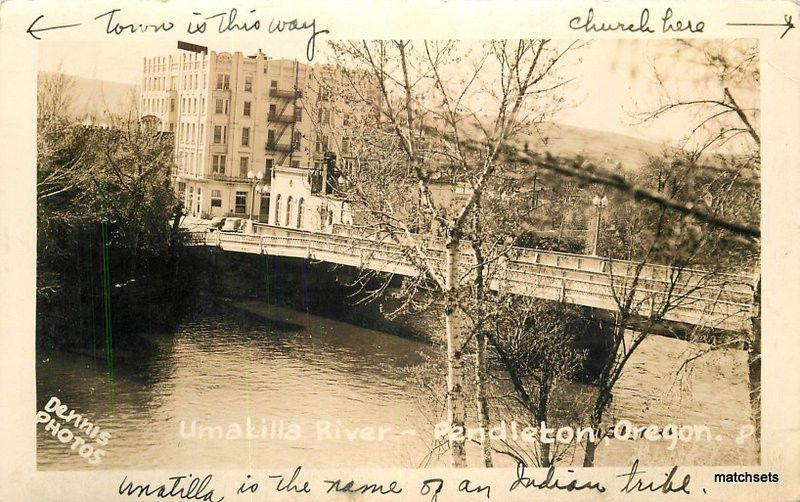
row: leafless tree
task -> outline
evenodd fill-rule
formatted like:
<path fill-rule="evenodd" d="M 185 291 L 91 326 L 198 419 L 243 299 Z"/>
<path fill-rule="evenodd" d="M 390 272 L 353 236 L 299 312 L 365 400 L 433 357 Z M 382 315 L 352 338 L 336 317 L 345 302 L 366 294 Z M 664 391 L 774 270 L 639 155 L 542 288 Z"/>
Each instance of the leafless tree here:
<path fill-rule="evenodd" d="M 680 49 L 689 63 L 704 70 L 704 85 L 687 90 L 675 89 L 666 76 L 667 70 L 660 65 L 657 58 L 652 66 L 661 92 L 661 101 L 654 109 L 641 112 L 642 120 L 648 122 L 656 121 L 667 115 L 677 113 L 690 114 L 692 121 L 686 135 L 685 146 L 690 152 L 690 162 L 704 170 L 704 189 L 698 192 L 710 212 L 727 221 L 758 229 L 760 214 L 760 177 L 761 155 L 759 91 L 760 78 L 758 41 L 748 40 L 735 41 L 680 41 Z M 752 271 L 752 310 L 750 327 L 743 340 L 748 352 L 751 416 L 756 432 L 757 448 L 760 440 L 760 317 L 761 277 L 760 270 L 760 235 L 752 231 L 750 240 L 739 257 L 739 265 Z M 712 344 L 712 347 L 720 347 L 726 344 Z"/>
<path fill-rule="evenodd" d="M 624 194 L 612 194 L 605 225 L 610 228 L 601 253 L 608 258 L 605 265 L 609 285 L 607 291 L 612 305 L 611 336 L 605 338 L 607 359 L 596 382 L 597 392 L 589 422 L 598 432 L 598 441 L 586 444 L 585 466 L 593 466 L 596 446 L 605 432 L 603 424 L 612 401 L 614 388 L 631 358 L 646 339 L 663 328 L 664 320 L 678 320 L 682 312 L 690 311 L 697 316 L 692 323 L 714 330 L 718 323 L 743 316 L 742 305 L 746 305 L 746 293 L 742 293 L 742 277 L 731 273 L 728 263 L 720 258 L 731 251 L 718 228 L 691 221 L 686 215 L 676 214 L 661 206 L 639 204 Z M 636 182 L 673 200 L 693 200 L 697 186 L 695 172 L 683 172 L 679 163 L 667 164 L 657 158 L 639 174 Z"/>
<path fill-rule="evenodd" d="M 461 303 L 470 293 L 479 294 L 486 279 L 475 280 L 484 264 L 496 260 L 509 243 L 495 239 L 477 245 L 485 251 L 478 262 L 463 263 L 463 255 L 475 256 L 472 236 L 479 228 L 481 202 L 489 187 L 508 166 L 497 159 L 506 142 L 531 133 L 564 104 L 555 91 L 568 82 L 555 71 L 565 54 L 578 46 L 574 43 L 559 47 L 549 40 L 495 41 L 478 45 L 454 42 L 392 40 L 337 43 L 331 47 L 345 90 L 336 94 L 343 103 L 341 113 L 347 118 L 342 128 L 353 163 L 349 166 L 340 160 L 342 182 L 336 192 L 351 202 L 354 211 L 362 215 L 362 228 L 403 246 L 405 258 L 414 263 L 420 273 L 404 282 L 405 309 L 421 298 L 443 304 L 448 355 L 448 417 L 454 431 L 464 430 L 466 412 L 464 396 L 466 347 L 472 340 Z M 449 445 L 454 467 L 466 465 L 464 439 L 454 436 Z M 439 237 L 439 241 L 418 238 L 419 232 Z M 484 342 L 478 342 L 478 362 L 483 359 Z"/>

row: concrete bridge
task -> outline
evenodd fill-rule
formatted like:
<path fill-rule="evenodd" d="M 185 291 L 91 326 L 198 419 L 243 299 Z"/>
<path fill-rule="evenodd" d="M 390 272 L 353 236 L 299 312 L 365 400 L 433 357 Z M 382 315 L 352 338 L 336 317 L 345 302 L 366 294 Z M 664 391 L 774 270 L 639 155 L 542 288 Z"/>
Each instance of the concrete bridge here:
<path fill-rule="evenodd" d="M 637 263 L 600 257 L 523 248 L 511 248 L 504 258 L 487 265 L 486 276 L 492 289 L 599 309 L 613 312 L 618 310 L 619 301 L 632 291 L 636 313 L 645 319 L 668 302 L 670 306 L 662 320 L 728 331 L 746 330 L 751 317 L 753 292 L 749 276 L 733 274 L 723 274 L 651 264 L 644 265 L 637 274 Z M 189 245 L 217 247 L 224 251 L 272 255 L 312 260 L 407 276 L 417 276 L 420 272 L 419 262 L 415 264 L 413 246 L 419 246 L 429 258 L 427 262 L 443 277 L 445 251 L 441 241 L 415 236 L 372 235 L 353 227 L 338 226 L 331 232 L 317 232 L 255 223 L 247 233 L 232 233 L 194 229 L 190 234 Z M 476 260 L 472 251 L 466 247 L 461 249 L 461 282 L 468 283 Z"/>

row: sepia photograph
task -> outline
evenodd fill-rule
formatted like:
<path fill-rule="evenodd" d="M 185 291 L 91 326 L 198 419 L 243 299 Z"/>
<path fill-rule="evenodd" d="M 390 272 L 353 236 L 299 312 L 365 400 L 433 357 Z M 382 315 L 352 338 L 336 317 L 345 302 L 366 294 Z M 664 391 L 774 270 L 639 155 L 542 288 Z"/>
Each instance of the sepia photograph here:
<path fill-rule="evenodd" d="M 175 38 L 170 40 L 39 43 L 36 124 L 36 464 L 39 471 L 221 467 L 515 468 L 758 465 L 761 446 L 761 220 L 760 55 L 758 39 L 670 39 L 318 40 L 313 61 L 298 58 L 279 43 L 205 46 Z"/>

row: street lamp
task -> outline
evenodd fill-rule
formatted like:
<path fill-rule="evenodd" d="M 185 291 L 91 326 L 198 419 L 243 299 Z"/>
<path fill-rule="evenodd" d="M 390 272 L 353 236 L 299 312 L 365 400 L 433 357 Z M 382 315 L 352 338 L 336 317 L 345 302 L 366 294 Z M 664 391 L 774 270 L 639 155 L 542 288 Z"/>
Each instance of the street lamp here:
<path fill-rule="evenodd" d="M 251 171 L 248 170 L 247 177 L 250 181 L 252 185 L 251 200 L 250 209 L 248 217 L 249 220 L 252 220 L 254 204 L 255 194 L 256 192 L 261 193 L 264 191 L 264 187 L 261 183 L 264 177 L 263 171 L 259 171 L 259 172 L 255 174 Z"/>
<path fill-rule="evenodd" d="M 595 195 L 592 200 L 593 205 L 596 207 L 597 215 L 596 219 L 595 238 L 594 238 L 592 255 L 597 256 L 598 254 L 598 247 L 600 235 L 600 230 L 602 210 L 607 204 L 608 200 L 605 194 L 602 198 L 598 195 Z"/>

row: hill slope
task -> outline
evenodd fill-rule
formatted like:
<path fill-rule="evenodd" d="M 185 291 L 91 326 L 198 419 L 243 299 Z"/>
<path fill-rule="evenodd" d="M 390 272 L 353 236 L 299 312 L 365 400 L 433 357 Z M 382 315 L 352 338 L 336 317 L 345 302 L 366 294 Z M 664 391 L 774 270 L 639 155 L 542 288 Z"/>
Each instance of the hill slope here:
<path fill-rule="evenodd" d="M 100 123 L 105 123 L 109 113 L 121 115 L 127 115 L 133 108 L 138 92 L 137 86 L 121 83 L 81 77 L 66 75 L 73 83 L 70 92 L 72 96 L 71 106 L 68 111 L 69 115 L 81 119 L 92 119 Z M 39 79 L 51 78 L 57 74 L 49 72 L 39 72 Z"/>
<path fill-rule="evenodd" d="M 530 135 L 520 140 L 520 146 L 527 142 L 529 148 L 534 151 L 549 152 L 556 156 L 573 157 L 581 155 L 588 160 L 602 164 L 606 158 L 614 159 L 614 164 L 620 162 L 627 169 L 635 169 L 644 164 L 649 156 L 658 155 L 662 149 L 660 144 L 621 134 L 555 123 L 547 123 L 540 126 L 537 134 Z M 72 89 L 73 99 L 70 115 L 83 119 L 90 118 L 103 123 L 107 114 L 107 110 L 115 114 L 126 114 L 130 111 L 138 90 L 137 86 L 69 75 L 75 84 Z M 55 75 L 48 72 L 40 72 L 40 77 Z"/>

